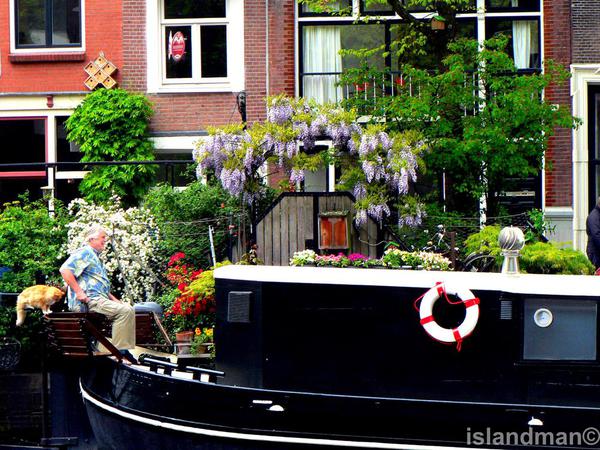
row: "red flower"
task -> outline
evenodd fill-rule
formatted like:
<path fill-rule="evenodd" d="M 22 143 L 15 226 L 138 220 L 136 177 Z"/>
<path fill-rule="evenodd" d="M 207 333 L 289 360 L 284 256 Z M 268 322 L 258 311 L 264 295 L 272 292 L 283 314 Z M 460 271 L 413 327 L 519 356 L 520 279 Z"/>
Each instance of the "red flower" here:
<path fill-rule="evenodd" d="M 170 267 L 174 264 L 181 259 L 185 257 L 185 254 L 182 252 L 177 252 L 171 256 L 169 262 L 168 261 L 168 266 Z"/>
<path fill-rule="evenodd" d="M 204 270 L 200 269 L 193 272 L 192 271 L 191 279 L 193 280 L 197 278 L 203 271 Z"/>

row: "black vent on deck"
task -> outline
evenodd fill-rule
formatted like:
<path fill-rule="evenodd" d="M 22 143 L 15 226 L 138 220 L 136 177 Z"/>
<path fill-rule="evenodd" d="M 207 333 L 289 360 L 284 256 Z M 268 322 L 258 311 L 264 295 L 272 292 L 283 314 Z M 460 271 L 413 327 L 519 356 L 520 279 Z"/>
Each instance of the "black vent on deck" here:
<path fill-rule="evenodd" d="M 227 320 L 231 323 L 250 323 L 250 301 L 252 292 L 248 291 L 230 291 L 228 295 L 228 309 Z"/>
<path fill-rule="evenodd" d="M 500 319 L 503 320 L 512 320 L 513 316 L 513 302 L 510 300 L 501 300 L 500 303 Z"/>

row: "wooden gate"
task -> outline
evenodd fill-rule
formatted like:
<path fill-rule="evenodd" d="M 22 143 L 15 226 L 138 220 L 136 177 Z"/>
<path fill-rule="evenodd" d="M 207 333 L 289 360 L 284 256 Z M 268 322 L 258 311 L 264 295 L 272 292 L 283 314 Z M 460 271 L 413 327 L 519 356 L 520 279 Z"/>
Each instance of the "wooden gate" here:
<path fill-rule="evenodd" d="M 285 193 L 280 195 L 269 209 L 256 225 L 256 241 L 258 248 L 258 256 L 265 265 L 288 265 L 290 258 L 294 252 L 308 249 L 318 250 L 318 223 L 319 214 L 337 211 L 347 211 L 350 224 L 350 253 L 361 253 L 367 256 L 375 258 L 378 252 L 377 245 L 383 238 L 383 232 L 379 228 L 378 224 L 371 219 L 358 230 L 351 224 L 354 216 L 354 198 L 347 191 L 337 193 Z"/>

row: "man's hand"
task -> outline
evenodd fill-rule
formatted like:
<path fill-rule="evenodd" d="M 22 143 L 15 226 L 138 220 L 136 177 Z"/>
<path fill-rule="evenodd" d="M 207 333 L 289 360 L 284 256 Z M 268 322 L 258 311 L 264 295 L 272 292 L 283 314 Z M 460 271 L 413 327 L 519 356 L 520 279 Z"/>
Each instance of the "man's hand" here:
<path fill-rule="evenodd" d="M 82 291 L 77 292 L 76 295 L 77 300 L 78 300 L 83 303 L 88 303 L 90 299 L 89 298 L 84 291 L 80 290 Z"/>

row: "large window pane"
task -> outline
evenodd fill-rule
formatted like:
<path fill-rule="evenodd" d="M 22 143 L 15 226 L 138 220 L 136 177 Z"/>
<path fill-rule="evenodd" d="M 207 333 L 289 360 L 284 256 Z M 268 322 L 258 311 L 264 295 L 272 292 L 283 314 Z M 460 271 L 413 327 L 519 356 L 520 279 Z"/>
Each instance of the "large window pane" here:
<path fill-rule="evenodd" d="M 496 10 L 497 11 L 501 10 L 504 11 L 540 11 L 540 0 L 486 0 L 486 9 L 492 11 Z"/>
<path fill-rule="evenodd" d="M 516 67 L 520 69 L 536 68 L 540 68 L 539 35 L 539 22 L 536 20 L 497 20 L 489 19 L 486 23 L 486 38 L 490 38 L 502 34 L 510 38 L 507 49 L 508 54 L 512 56 L 515 62 Z"/>
<path fill-rule="evenodd" d="M 413 39 L 410 33 L 411 27 L 404 23 L 391 25 L 391 67 L 393 71 L 400 71 L 403 65 L 409 64 L 417 68 L 431 70 L 439 68 L 439 61 L 437 60 L 430 42 L 426 42 L 421 52 L 419 47 L 415 44 L 408 46 L 406 40 Z M 476 30 L 476 22 L 472 19 L 464 19 L 457 22 L 457 33 L 458 37 L 476 39 L 477 35 Z M 398 52 L 401 47 L 404 49 L 401 55 Z"/>
<path fill-rule="evenodd" d="M 226 16 L 225 0 L 164 0 L 165 11 L 164 13 L 166 19 L 180 19 L 222 17 Z"/>
<path fill-rule="evenodd" d="M 303 58 L 302 69 L 304 73 L 302 80 L 304 98 L 313 99 L 320 103 L 336 102 L 342 99 L 342 90 L 335 86 L 342 71 L 342 59 L 340 55 L 341 43 L 341 30 L 345 26 L 307 26 L 302 28 Z"/>
<path fill-rule="evenodd" d="M 191 26 L 174 26 L 172 27 L 165 27 L 165 44 L 166 66 L 166 78 L 192 78 L 192 58 L 193 52 L 191 34 Z"/>
<path fill-rule="evenodd" d="M 57 154 L 57 162 L 79 162 L 83 156 L 78 146 L 74 143 L 69 142 L 66 137 L 67 133 L 64 125 L 68 117 L 57 117 L 56 120 Z M 80 170 L 80 167 L 65 167 L 60 168 L 61 171 L 76 170 Z"/>
<path fill-rule="evenodd" d="M 351 13 L 352 0 L 341 0 L 334 3 L 329 3 L 328 6 L 329 10 L 334 11 L 342 11 L 349 14 Z M 300 5 L 300 15 L 305 16 L 326 16 L 331 13 L 325 12 L 316 12 L 314 8 L 304 3 Z"/>
<path fill-rule="evenodd" d="M 352 49 L 356 50 L 363 49 L 372 49 L 381 46 L 385 44 L 385 25 L 381 24 L 374 24 L 372 25 L 353 25 L 341 27 L 341 45 L 342 49 Z M 361 58 L 353 55 L 342 55 L 342 65 L 343 69 L 354 68 L 359 67 L 361 63 Z M 375 67 L 382 70 L 385 66 L 385 62 L 382 55 L 383 49 L 381 52 L 369 57 L 366 61 L 371 67 Z"/>
<path fill-rule="evenodd" d="M 53 26 L 52 35 L 53 45 L 66 44 L 75 44 L 80 43 L 80 11 L 79 0 L 53 0 Z"/>
<path fill-rule="evenodd" d="M 46 45 L 46 4 L 45 0 L 17 0 L 18 15 L 17 32 L 17 45 Z"/>
<path fill-rule="evenodd" d="M 367 6 L 368 0 L 360 0 L 360 5 L 361 11 L 365 13 L 369 13 L 385 15 L 389 15 L 394 14 L 392 7 L 386 2 L 380 3 L 372 3 Z M 429 10 L 421 5 L 416 5 L 408 8 L 409 11 L 416 12 L 421 12 Z M 476 0 L 470 0 L 469 4 L 466 10 L 471 11 L 475 10 Z M 432 7 L 428 9 L 433 12 L 436 8 Z"/>
<path fill-rule="evenodd" d="M 203 26 L 201 29 L 201 70 L 203 78 L 214 77 L 227 77 L 227 59 L 226 36 L 226 26 Z"/>
<path fill-rule="evenodd" d="M 361 11 L 366 13 L 393 14 L 393 9 L 389 4 L 385 3 L 376 3 L 368 5 L 366 0 L 361 0 Z"/>
<path fill-rule="evenodd" d="M 46 158 L 45 120 L 41 119 L 26 119 L 22 120 L 0 120 L 0 141 L 2 144 L 0 147 L 0 163 L 44 162 Z M 44 167 L 37 167 L 29 170 L 44 170 Z M 23 168 L 12 170 L 24 170 Z"/>

